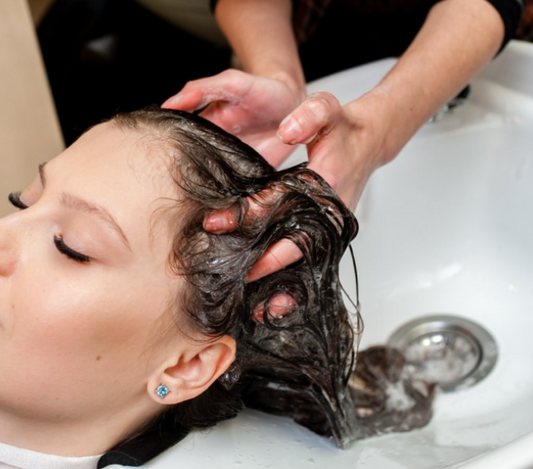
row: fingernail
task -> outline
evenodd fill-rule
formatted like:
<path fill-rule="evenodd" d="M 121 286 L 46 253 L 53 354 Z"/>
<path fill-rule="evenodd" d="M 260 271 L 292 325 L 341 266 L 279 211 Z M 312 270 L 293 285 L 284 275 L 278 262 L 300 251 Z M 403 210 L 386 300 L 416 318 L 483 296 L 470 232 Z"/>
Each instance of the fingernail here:
<path fill-rule="evenodd" d="M 216 213 L 209 216 L 204 222 L 204 229 L 209 232 L 216 233 L 223 233 L 227 231 L 233 224 L 233 220 L 228 221 L 227 217 L 221 214 L 216 214 Z"/>
<path fill-rule="evenodd" d="M 269 274 L 270 273 L 268 268 L 253 266 L 248 272 L 245 278 L 245 283 L 250 283 L 263 277 Z"/>
<path fill-rule="evenodd" d="M 287 143 L 295 143 L 299 136 L 301 135 L 302 129 L 298 121 L 291 116 L 287 116 L 281 123 L 277 133 L 281 140 Z"/>
<path fill-rule="evenodd" d="M 314 140 L 317 134 L 314 134 L 303 142 L 301 143 L 305 145 L 306 145 L 310 143 L 310 142 Z"/>
<path fill-rule="evenodd" d="M 164 102 L 162 106 L 174 106 L 178 104 L 181 100 L 183 96 L 183 95 L 179 93 L 174 96 L 168 99 Z"/>

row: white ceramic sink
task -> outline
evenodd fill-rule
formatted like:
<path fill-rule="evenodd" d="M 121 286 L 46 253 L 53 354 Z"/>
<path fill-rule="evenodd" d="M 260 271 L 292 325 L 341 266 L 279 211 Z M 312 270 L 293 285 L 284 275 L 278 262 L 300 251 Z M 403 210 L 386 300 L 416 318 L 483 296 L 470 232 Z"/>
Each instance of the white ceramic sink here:
<path fill-rule="evenodd" d="M 472 84 L 472 93 L 466 105 L 423 127 L 392 164 L 379 170 L 372 178 L 358 208 L 361 231 L 354 243 L 360 278 L 360 292 L 365 329 L 361 347 L 384 342 L 396 328 L 412 319 L 431 313 L 448 313 L 466 317 L 484 326 L 495 337 L 500 352 L 496 366 L 487 378 L 467 390 L 437 395 L 432 423 L 420 430 L 362 440 L 343 452 L 330 441 L 317 436 L 289 420 L 250 411 L 207 432 L 190 434 L 183 442 L 145 466 L 159 469 L 292 468 L 380 469 L 457 468 L 533 468 L 533 45 L 514 41 Z M 325 78 L 309 86 L 309 91 L 328 90 L 345 102 L 368 90 L 394 65 L 394 60 L 385 60 Z M 342 278 L 346 288 L 353 294 L 353 275 L 348 262 L 344 262 Z M 302 152 L 290 158 L 292 164 L 302 157 Z"/>

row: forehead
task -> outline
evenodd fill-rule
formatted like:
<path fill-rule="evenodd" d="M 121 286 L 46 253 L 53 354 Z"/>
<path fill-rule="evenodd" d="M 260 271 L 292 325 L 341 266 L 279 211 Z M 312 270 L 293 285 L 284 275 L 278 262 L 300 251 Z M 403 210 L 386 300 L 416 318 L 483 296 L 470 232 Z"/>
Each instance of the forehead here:
<path fill-rule="evenodd" d="M 112 123 L 105 123 L 92 128 L 60 155 L 46 164 L 47 190 L 54 192 L 66 192 L 97 203 L 107 208 L 116 218 L 122 229 L 132 235 L 140 229 L 139 224 L 149 224 L 154 213 L 162 207 L 168 207 L 178 196 L 176 186 L 169 173 L 170 161 L 164 150 L 165 145 L 156 137 L 132 130 L 121 128 Z"/>
<path fill-rule="evenodd" d="M 58 157 L 54 161 L 58 171 L 74 171 L 81 168 L 85 171 L 84 178 L 102 180 L 110 177 L 115 184 L 138 185 L 159 192 L 170 189 L 170 179 L 168 174 L 169 162 L 164 151 L 164 142 L 155 133 L 151 135 L 134 130 L 122 128 L 111 122 L 95 126 L 84 134 Z"/>

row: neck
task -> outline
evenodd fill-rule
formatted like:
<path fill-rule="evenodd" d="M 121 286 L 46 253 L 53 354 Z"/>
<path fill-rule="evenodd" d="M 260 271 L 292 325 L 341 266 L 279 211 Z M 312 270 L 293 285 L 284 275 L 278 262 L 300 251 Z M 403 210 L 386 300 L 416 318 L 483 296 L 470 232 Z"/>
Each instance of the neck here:
<path fill-rule="evenodd" d="M 38 419 L 27 415 L 23 416 L 13 414 L 0 409 L 0 442 L 17 447 L 51 455 L 75 457 L 90 456 L 104 453 L 129 436 L 156 412 L 151 402 L 144 402 L 136 407 L 131 406 L 106 412 L 87 414 L 69 419 L 62 418 Z"/>

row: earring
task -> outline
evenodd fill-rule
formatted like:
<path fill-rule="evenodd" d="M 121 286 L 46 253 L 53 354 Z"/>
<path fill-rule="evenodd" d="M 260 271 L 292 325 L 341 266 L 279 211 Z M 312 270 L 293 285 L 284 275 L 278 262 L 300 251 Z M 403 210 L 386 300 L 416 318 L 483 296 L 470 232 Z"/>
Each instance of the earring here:
<path fill-rule="evenodd" d="M 157 395 L 159 398 L 164 399 L 170 392 L 170 391 L 166 385 L 162 383 L 155 389 L 156 396 Z"/>

